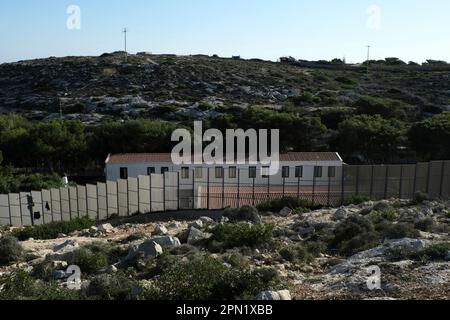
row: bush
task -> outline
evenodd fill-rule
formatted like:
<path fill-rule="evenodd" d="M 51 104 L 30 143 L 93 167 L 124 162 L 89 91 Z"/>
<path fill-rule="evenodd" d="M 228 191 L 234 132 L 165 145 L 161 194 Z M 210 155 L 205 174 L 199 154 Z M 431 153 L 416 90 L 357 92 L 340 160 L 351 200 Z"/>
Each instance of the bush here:
<path fill-rule="evenodd" d="M 12 262 L 16 262 L 17 261 L 21 258 L 23 253 L 23 249 L 17 238 L 9 236 L 4 236 L 0 238 L 0 265 L 6 265 Z"/>
<path fill-rule="evenodd" d="M 392 224 L 387 227 L 383 232 L 384 237 L 388 239 L 393 239 L 412 238 L 416 238 L 420 236 L 419 231 L 415 229 L 413 224 L 407 223 L 398 223 L 396 224 Z"/>
<path fill-rule="evenodd" d="M 447 259 L 448 253 L 450 250 L 450 243 L 439 243 L 430 246 L 426 248 L 420 250 L 416 252 L 402 247 L 397 247 L 391 248 L 387 250 L 386 254 L 390 261 L 394 261 L 411 260 L 424 262 L 429 261 L 443 261 Z"/>
<path fill-rule="evenodd" d="M 259 225 L 251 225 L 244 223 L 235 225 L 229 224 L 222 224 L 217 226 L 212 230 L 213 236 L 210 240 L 222 243 L 224 248 L 231 248 L 244 246 L 253 247 L 265 246 L 271 242 L 273 235 L 273 226 L 263 224 Z"/>
<path fill-rule="evenodd" d="M 423 192 L 417 191 L 416 193 L 415 191 L 413 198 L 413 202 L 416 204 L 420 204 L 424 202 L 429 200 L 429 195 Z"/>
<path fill-rule="evenodd" d="M 258 212 L 258 209 L 254 207 L 250 206 L 244 206 L 238 209 L 231 208 L 227 208 L 224 213 L 224 216 L 230 219 L 231 222 L 249 221 L 251 222 L 258 223 L 262 222 Z"/>
<path fill-rule="evenodd" d="M 106 254 L 102 252 L 94 252 L 91 250 L 86 248 L 82 248 L 74 252 L 73 258 L 70 264 L 79 266 L 82 272 L 88 274 L 93 274 L 108 266 L 108 258 Z"/>
<path fill-rule="evenodd" d="M 303 199 L 292 197 L 284 197 L 280 199 L 269 200 L 258 205 L 257 207 L 259 211 L 272 212 L 278 212 L 284 208 L 288 207 L 292 209 L 302 208 L 306 208 L 312 210 L 320 209 L 321 206 L 313 203 L 313 202 Z"/>
<path fill-rule="evenodd" d="M 371 201 L 371 198 L 367 196 L 361 195 L 353 195 L 345 200 L 344 204 L 345 206 L 354 205 L 358 205 L 366 202 Z"/>
<path fill-rule="evenodd" d="M 421 231 L 427 232 L 431 232 L 434 228 L 436 224 L 435 225 L 435 221 L 431 218 L 427 218 L 420 220 L 415 223 L 415 228 Z"/>
<path fill-rule="evenodd" d="M 57 238 L 60 233 L 69 234 L 73 232 L 82 230 L 87 229 L 95 225 L 95 221 L 89 217 L 85 216 L 85 217 L 76 218 L 70 221 L 65 221 L 53 222 L 48 224 L 31 227 L 27 227 L 22 229 L 18 229 L 13 232 L 13 235 L 22 241 L 32 238 L 42 240 L 46 240 L 53 239 Z"/>
<path fill-rule="evenodd" d="M 380 234 L 376 232 L 374 226 L 370 220 L 365 217 L 359 216 L 352 216 L 337 225 L 334 231 L 334 237 L 329 242 L 330 249 L 337 249 L 342 255 L 349 256 L 361 251 L 369 249 L 376 246 L 381 243 L 382 238 Z"/>
<path fill-rule="evenodd" d="M 261 269 L 253 271 L 247 268 L 228 268 L 221 262 L 208 256 L 204 257 L 200 257 L 184 262 L 180 260 L 168 266 L 156 280 L 153 287 L 146 289 L 144 297 L 150 300 L 225 300 L 254 299 L 257 294 L 261 291 L 271 289 L 275 289 L 279 283 L 278 275 L 275 270 L 269 269 Z"/>
<path fill-rule="evenodd" d="M 0 300 L 76 300 L 80 298 L 78 292 L 67 289 L 61 288 L 54 282 L 47 283 L 40 281 L 38 281 L 25 271 L 20 269 L 18 269 L 7 275 L 0 277 L 0 287 L 3 287 L 0 291 Z"/>
<path fill-rule="evenodd" d="M 136 282 L 128 278 L 123 275 L 116 275 L 102 274 L 96 276 L 92 278 L 88 287 L 85 293 L 85 295 L 91 299 L 112 300 L 125 300 L 130 299 L 131 292 L 134 285 L 136 285 Z"/>

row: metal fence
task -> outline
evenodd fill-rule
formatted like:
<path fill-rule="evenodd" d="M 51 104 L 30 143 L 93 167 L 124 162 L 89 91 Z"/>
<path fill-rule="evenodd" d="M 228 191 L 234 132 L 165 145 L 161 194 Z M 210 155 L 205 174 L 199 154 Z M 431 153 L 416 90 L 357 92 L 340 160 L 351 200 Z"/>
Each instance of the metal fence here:
<path fill-rule="evenodd" d="M 331 177 L 327 177 L 307 179 L 303 177 L 273 178 L 249 178 L 248 169 L 238 169 L 234 181 L 228 180 L 226 171 L 219 177 L 215 176 L 213 168 L 207 170 L 207 177 L 196 178 L 195 169 L 188 179 L 183 179 L 177 171 L 116 181 L 83 186 L 72 186 L 64 188 L 0 195 L 0 225 L 24 226 L 44 224 L 55 221 L 69 221 L 75 217 L 88 216 L 97 220 L 104 220 L 114 216 L 126 217 L 138 213 L 145 213 L 192 209 L 221 209 L 227 207 L 239 207 L 243 205 L 256 205 L 262 202 L 287 196 L 305 199 L 315 203 L 327 206 L 340 206 L 350 197 L 356 195 L 363 195 L 375 200 L 391 198 L 412 198 L 415 192 L 419 191 L 427 194 L 433 198 L 450 198 L 450 161 L 437 161 L 410 165 L 345 166 L 337 169 Z"/>

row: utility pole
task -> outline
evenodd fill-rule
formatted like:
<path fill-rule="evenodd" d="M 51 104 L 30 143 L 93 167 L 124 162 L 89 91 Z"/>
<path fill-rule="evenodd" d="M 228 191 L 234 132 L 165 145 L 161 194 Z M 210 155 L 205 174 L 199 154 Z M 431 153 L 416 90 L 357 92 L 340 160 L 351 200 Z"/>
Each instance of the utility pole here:
<path fill-rule="evenodd" d="M 125 52 L 125 63 L 127 63 L 127 59 L 128 55 L 127 50 L 127 32 L 128 32 L 127 28 L 124 28 L 123 30 L 124 36 Z"/>

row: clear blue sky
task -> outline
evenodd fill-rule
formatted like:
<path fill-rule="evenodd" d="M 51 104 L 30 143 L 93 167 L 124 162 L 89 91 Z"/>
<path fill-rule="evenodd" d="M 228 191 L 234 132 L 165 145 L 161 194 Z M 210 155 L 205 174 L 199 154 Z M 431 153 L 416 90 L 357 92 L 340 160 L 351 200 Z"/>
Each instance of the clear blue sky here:
<path fill-rule="evenodd" d="M 129 28 L 129 50 L 132 54 L 141 50 L 157 53 L 194 54 L 201 53 L 225 56 L 238 55 L 248 58 L 256 57 L 275 60 L 281 56 L 290 55 L 299 58 L 314 60 L 346 57 L 349 62 L 359 62 L 365 60 L 367 44 L 373 45 L 372 58 L 397 56 L 407 61 L 412 60 L 421 62 L 428 58 L 450 61 L 450 0 L 340 0 L 118 0 L 0 0 L 0 63 L 32 58 L 73 55 L 94 55 L 123 49 L 122 27 Z M 67 30 L 66 23 L 68 16 L 65 9 L 73 4 L 81 8 L 81 30 Z M 369 17 L 367 10 L 370 5 L 378 5 L 381 11 L 379 28 L 369 28 L 367 24 Z"/>

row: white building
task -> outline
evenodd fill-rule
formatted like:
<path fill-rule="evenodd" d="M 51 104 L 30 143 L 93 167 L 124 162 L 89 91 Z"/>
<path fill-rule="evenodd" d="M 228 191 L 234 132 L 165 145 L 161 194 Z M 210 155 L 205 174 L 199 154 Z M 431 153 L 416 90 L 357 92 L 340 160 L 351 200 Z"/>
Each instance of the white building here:
<path fill-rule="evenodd" d="M 336 169 L 343 167 L 343 161 L 339 154 L 334 152 L 294 152 L 280 155 L 280 169 L 277 175 L 266 176 L 267 170 L 263 165 L 225 165 L 219 166 L 197 165 L 173 165 L 170 153 L 132 154 L 110 154 L 105 162 L 106 166 L 105 171 L 108 181 L 116 181 L 120 179 L 135 178 L 139 176 L 169 172 L 179 172 L 181 185 L 192 186 L 192 182 L 208 182 L 218 185 L 222 184 L 233 185 L 234 183 L 264 185 L 269 183 L 274 185 L 289 184 L 294 185 L 299 183 L 303 186 L 313 185 L 311 184 L 324 185 L 331 179 L 338 179 L 341 171 Z"/>

